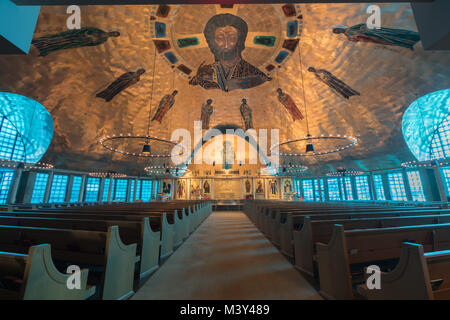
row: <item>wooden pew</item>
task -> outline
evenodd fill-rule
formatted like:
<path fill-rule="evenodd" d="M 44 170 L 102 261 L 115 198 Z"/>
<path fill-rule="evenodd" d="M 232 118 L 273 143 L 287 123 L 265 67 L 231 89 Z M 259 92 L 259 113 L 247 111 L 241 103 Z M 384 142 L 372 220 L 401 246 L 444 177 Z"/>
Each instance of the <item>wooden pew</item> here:
<path fill-rule="evenodd" d="M 129 245 L 135 243 L 137 244 L 137 251 L 140 258 L 138 262 L 137 275 L 138 280 L 142 280 L 159 268 L 160 238 L 160 231 L 153 231 L 148 217 L 144 217 L 140 221 L 98 220 L 82 219 L 81 215 L 78 219 L 64 217 L 60 218 L 50 217 L 28 217 L 0 216 L 0 225 L 49 228 L 75 230 L 96 231 L 107 232 L 108 228 L 115 225 L 119 227 L 119 234 L 120 238 L 125 245 Z"/>
<path fill-rule="evenodd" d="M 318 242 L 327 243 L 330 241 L 333 231 L 334 225 L 339 224 L 343 226 L 345 230 L 381 228 L 420 225 L 427 225 L 445 223 L 450 223 L 450 214 L 445 215 L 404 216 L 400 217 L 384 217 L 352 219 L 318 220 L 312 221 L 310 217 L 305 217 L 302 227 L 298 230 L 294 230 L 295 267 L 301 271 L 311 276 L 317 276 L 314 266 L 315 250 L 314 244 Z"/>
<path fill-rule="evenodd" d="M 357 289 L 358 293 L 367 299 L 373 300 L 377 300 L 381 299 L 386 300 L 450 300 L 450 252 L 449 250 L 424 253 L 423 245 L 405 242 L 402 246 L 400 259 L 398 265 L 390 272 L 380 272 L 380 288 L 369 290 L 366 284 L 359 285 Z"/>
<path fill-rule="evenodd" d="M 332 299 L 350 299 L 354 298 L 352 285 L 362 281 L 363 267 L 374 264 L 382 266 L 398 262 L 400 256 L 402 243 L 406 241 L 422 244 L 425 252 L 445 250 L 450 248 L 450 224 L 427 225 L 374 229 L 351 230 L 345 231 L 343 226 L 336 224 L 331 238 L 328 244 L 316 243 L 320 288 L 320 292 L 324 297 Z"/>
<path fill-rule="evenodd" d="M 54 265 L 51 254 L 51 247 L 48 243 L 30 247 L 27 254 L 23 254 L 10 252 L 0 252 L 0 300 L 13 300 L 17 299 L 24 300 L 85 300 L 94 294 L 95 290 L 95 286 L 87 288 L 88 272 L 87 268 L 80 270 L 80 289 L 69 289 L 67 283 L 71 275 L 59 272 Z"/>
<path fill-rule="evenodd" d="M 105 300 L 127 299 L 134 294 L 133 288 L 134 274 L 136 259 L 136 244 L 126 245 L 122 242 L 119 236 L 119 230 L 117 226 L 108 227 L 108 232 L 87 231 L 22 227 L 0 225 L 0 251 L 20 253 L 25 254 L 32 245 L 49 243 L 52 248 L 51 253 L 54 263 L 64 268 L 71 264 L 89 268 L 88 284 L 97 286 L 96 295 Z"/>
<path fill-rule="evenodd" d="M 111 214 L 101 213 L 96 214 L 86 213 L 81 214 L 77 213 L 54 213 L 37 211 L 25 212 L 18 212 L 15 211 L 11 212 L 2 212 L 3 217 L 8 215 L 20 217 L 31 217 L 54 218 L 61 218 L 82 219 L 112 221 L 140 221 L 144 218 L 149 218 L 152 228 L 156 232 L 160 232 L 161 244 L 160 259 L 166 259 L 173 253 L 174 245 L 174 232 L 173 223 L 169 223 L 169 217 L 165 213 L 161 214 L 153 215 L 148 214 L 138 215 Z"/>
<path fill-rule="evenodd" d="M 322 220 L 345 219 L 377 218 L 387 217 L 416 216 L 427 215 L 446 214 L 450 214 L 450 210 L 446 209 L 422 209 L 392 210 L 389 208 L 381 211 L 349 212 L 323 214 L 315 214 L 311 215 L 305 214 L 299 214 L 295 215 L 287 214 L 285 219 L 281 218 L 279 230 L 280 234 L 280 251 L 289 257 L 294 257 L 294 245 L 293 232 L 300 227 L 304 222 L 305 217 L 310 217 L 311 220 Z"/>

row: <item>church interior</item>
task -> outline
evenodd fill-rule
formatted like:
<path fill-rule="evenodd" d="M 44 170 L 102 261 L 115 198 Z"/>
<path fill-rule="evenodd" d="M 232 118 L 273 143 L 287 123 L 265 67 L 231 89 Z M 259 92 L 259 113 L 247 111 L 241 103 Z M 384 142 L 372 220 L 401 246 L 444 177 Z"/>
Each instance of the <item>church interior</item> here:
<path fill-rule="evenodd" d="M 279 3 L 229 4 L 211 3 L 84 5 L 82 0 L 62 1 L 5 0 L 0 8 L 0 300 L 450 300 L 450 44 L 449 2 L 442 0 L 426 3 L 338 3 Z M 429 22 L 431 16 L 440 21 L 439 27 Z"/>

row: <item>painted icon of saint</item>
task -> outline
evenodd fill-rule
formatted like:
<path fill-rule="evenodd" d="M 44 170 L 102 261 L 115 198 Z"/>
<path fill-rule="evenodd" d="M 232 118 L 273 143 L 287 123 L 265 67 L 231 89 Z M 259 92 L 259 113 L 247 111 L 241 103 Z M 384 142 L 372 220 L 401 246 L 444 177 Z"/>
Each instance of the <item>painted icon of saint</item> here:
<path fill-rule="evenodd" d="M 159 106 L 153 118 L 152 117 L 152 121 L 157 121 L 161 123 L 163 118 L 166 114 L 173 106 L 175 102 L 175 97 L 178 92 L 179 91 L 175 90 L 171 93 L 173 94 L 168 94 L 164 96 L 161 100 L 159 104 Z"/>
<path fill-rule="evenodd" d="M 145 73 L 145 69 L 140 69 L 135 72 L 129 72 L 125 73 L 119 77 L 113 82 L 104 90 L 98 93 L 96 97 L 102 98 L 108 102 L 112 100 L 115 96 L 124 90 L 140 81 L 140 76 Z"/>
<path fill-rule="evenodd" d="M 212 104 L 212 99 L 208 99 L 206 102 L 206 104 L 203 104 L 201 110 L 201 116 L 202 128 L 205 129 L 209 129 L 210 122 L 210 118 L 213 113 L 214 108 L 213 107 L 211 104 Z"/>
<path fill-rule="evenodd" d="M 246 193 L 250 193 L 251 191 L 251 182 L 247 179 L 245 182 L 245 187 Z"/>
<path fill-rule="evenodd" d="M 253 128 L 252 119 L 252 111 L 250 107 L 248 105 L 246 99 L 242 99 L 242 103 L 240 107 L 240 112 L 245 125 L 245 130 L 251 129 Z"/>
<path fill-rule="evenodd" d="M 210 186 L 208 182 L 209 181 L 205 181 L 203 186 L 204 192 L 205 194 L 209 194 L 210 192 Z"/>
<path fill-rule="evenodd" d="M 298 120 L 303 120 L 303 117 L 304 118 L 302 114 L 291 97 L 287 94 L 283 92 L 281 88 L 278 88 L 277 91 L 279 100 L 289 112 L 290 113 L 293 120 L 293 121 Z"/>
<path fill-rule="evenodd" d="M 317 79 L 324 83 L 328 86 L 339 95 L 347 99 L 349 99 L 351 96 L 360 95 L 360 93 L 353 89 L 348 85 L 344 82 L 336 77 L 331 73 L 323 69 L 316 69 L 312 67 L 308 67 L 308 71 L 314 73 Z"/>
<path fill-rule="evenodd" d="M 333 34 L 344 34 L 349 41 L 358 42 L 369 42 L 377 44 L 403 47 L 414 51 L 414 45 L 421 40 L 418 32 L 400 29 L 383 28 L 377 29 L 369 29 L 366 24 L 359 24 L 351 27 L 341 26 L 333 28 Z"/>
<path fill-rule="evenodd" d="M 204 29 L 204 35 L 211 51 L 214 54 L 215 62 L 211 64 L 202 63 L 199 67 L 196 75 L 188 82 L 192 85 L 199 85 L 206 89 L 220 89 L 227 92 L 237 89 L 245 89 L 254 87 L 260 85 L 265 82 L 271 80 L 266 74 L 243 59 L 241 54 L 245 47 L 245 42 L 248 31 L 248 25 L 244 20 L 237 16 L 230 14 L 220 14 L 212 17 L 207 23 Z"/>
<path fill-rule="evenodd" d="M 60 50 L 77 48 L 89 46 L 97 46 L 103 44 L 111 37 L 119 37 L 120 35 L 119 31 L 106 32 L 100 29 L 92 27 L 87 27 L 79 29 L 70 30 L 56 34 L 40 37 L 32 40 L 32 44 L 39 50 L 41 56 L 46 56 L 52 52 Z"/>

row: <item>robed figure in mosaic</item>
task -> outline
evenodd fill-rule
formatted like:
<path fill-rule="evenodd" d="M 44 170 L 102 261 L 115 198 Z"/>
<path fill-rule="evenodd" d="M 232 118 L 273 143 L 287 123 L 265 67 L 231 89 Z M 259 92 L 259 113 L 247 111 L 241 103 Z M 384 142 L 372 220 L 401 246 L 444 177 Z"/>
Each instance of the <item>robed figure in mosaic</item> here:
<path fill-rule="evenodd" d="M 241 55 L 245 47 L 245 42 L 248 31 L 248 24 L 241 18 L 231 14 L 220 14 L 212 17 L 207 23 L 204 30 L 204 35 L 211 51 L 214 55 L 215 61 L 213 64 L 206 64 L 203 62 L 198 69 L 197 74 L 188 82 L 192 85 L 199 85 L 206 89 L 220 89 L 227 92 L 237 89 L 245 89 L 257 86 L 272 79 L 267 75 L 243 59 Z"/>
<path fill-rule="evenodd" d="M 202 129 L 209 129 L 210 119 L 210 118 L 213 113 L 214 108 L 213 107 L 211 104 L 212 104 L 212 99 L 208 99 L 205 104 L 202 105 L 201 114 Z"/>
<path fill-rule="evenodd" d="M 358 42 L 369 42 L 377 44 L 393 46 L 398 46 L 414 50 L 414 45 L 421 40 L 418 32 L 400 29 L 383 28 L 377 29 L 369 29 L 366 24 L 359 24 L 351 27 L 342 26 L 333 28 L 333 33 L 338 34 L 344 34 L 349 41 Z"/>
<path fill-rule="evenodd" d="M 96 97 L 102 98 L 108 102 L 112 100 L 115 96 L 124 90 L 140 81 L 140 76 L 145 73 L 145 69 L 140 69 L 135 72 L 129 72 L 125 73 L 119 77 L 113 82 L 104 90 L 98 93 Z"/>
<path fill-rule="evenodd" d="M 349 99 L 351 96 L 360 95 L 360 93 L 353 89 L 348 85 L 341 80 L 336 77 L 331 73 L 323 69 L 317 69 L 310 67 L 307 71 L 314 73 L 317 79 L 324 83 L 337 93 L 339 95 L 347 99 Z"/>
<path fill-rule="evenodd" d="M 302 114 L 291 97 L 287 94 L 283 92 L 281 88 L 278 88 L 277 91 L 278 95 L 278 99 L 289 112 L 290 113 L 293 120 L 293 121 L 298 120 L 303 120 L 303 117 L 304 118 Z"/>
<path fill-rule="evenodd" d="M 253 128 L 252 119 L 252 112 L 251 108 L 247 105 L 247 103 L 246 99 L 242 99 L 242 103 L 240 107 L 240 112 L 245 125 L 245 131 Z"/>
<path fill-rule="evenodd" d="M 97 46 L 103 44 L 111 37 L 119 37 L 120 33 L 116 31 L 108 32 L 92 27 L 87 27 L 79 29 L 70 30 L 56 34 L 40 37 L 32 40 L 32 44 L 40 51 L 40 56 L 46 56 L 50 53 L 55 51 L 90 46 Z"/>
<path fill-rule="evenodd" d="M 159 106 L 153 118 L 152 117 L 152 121 L 157 121 L 161 123 L 163 118 L 168 111 L 172 108 L 175 102 L 175 97 L 178 92 L 179 91 L 175 90 L 171 93 L 173 94 L 168 94 L 164 96 L 161 100 L 159 104 Z"/>

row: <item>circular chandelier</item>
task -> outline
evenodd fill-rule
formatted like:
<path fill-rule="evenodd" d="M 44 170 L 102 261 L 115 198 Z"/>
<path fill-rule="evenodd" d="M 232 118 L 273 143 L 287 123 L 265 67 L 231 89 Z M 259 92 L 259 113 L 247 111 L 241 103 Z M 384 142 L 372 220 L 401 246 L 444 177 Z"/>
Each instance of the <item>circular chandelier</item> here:
<path fill-rule="evenodd" d="M 357 144 L 358 142 L 357 138 L 345 135 L 333 135 L 331 134 L 327 135 L 323 134 L 315 136 L 310 134 L 308 118 L 307 107 L 304 83 L 303 69 L 301 51 L 301 46 L 300 43 L 298 47 L 299 57 L 299 61 L 302 85 L 302 92 L 305 109 L 305 118 L 307 133 L 303 138 L 292 139 L 272 146 L 270 150 L 274 155 L 285 156 L 311 156 L 324 155 L 342 151 L 350 148 Z M 290 145 L 297 143 L 303 143 L 305 144 L 304 148 L 305 152 L 296 152 L 292 153 L 284 152 L 278 152 L 279 147 Z M 321 148 L 317 148 L 319 142 L 323 142 L 325 141 L 329 143 L 326 146 Z"/>
<path fill-rule="evenodd" d="M 420 167 L 435 167 L 444 166 L 450 164 L 450 159 L 448 158 L 444 158 L 442 159 L 437 159 L 421 161 L 415 161 L 404 162 L 400 165 L 405 168 Z"/>
<path fill-rule="evenodd" d="M 186 167 L 170 166 L 162 165 L 164 166 L 149 166 L 144 168 L 145 172 L 146 171 L 147 175 L 172 175 L 174 176 L 183 175 L 192 171 Z"/>
<path fill-rule="evenodd" d="M 150 133 L 152 109 L 154 87 L 156 52 L 156 45 L 154 52 L 153 69 L 151 95 L 148 122 L 146 135 L 133 135 L 130 133 L 102 137 L 99 142 L 103 147 L 110 151 L 121 154 L 131 156 L 147 158 L 164 157 L 171 157 L 171 151 L 155 153 L 152 150 L 151 142 L 155 143 L 159 143 L 168 147 L 178 146 L 180 149 L 184 149 L 181 145 L 177 145 L 176 142 L 155 136 L 151 136 Z M 125 148 L 114 147 L 112 142 L 126 142 L 127 140 L 134 141 L 140 141 L 139 146 L 143 149 L 128 150 Z M 183 155 L 183 150 L 180 150 L 179 155 Z"/>
<path fill-rule="evenodd" d="M 45 169 L 49 170 L 55 167 L 51 164 L 42 162 L 30 163 L 25 162 L 21 161 L 9 160 L 0 159 L 0 167 L 7 168 L 12 168 L 33 169 L 41 169 L 39 170 Z"/>
<path fill-rule="evenodd" d="M 336 177 L 353 176 L 357 176 L 362 175 L 365 173 L 362 171 L 353 171 L 341 170 L 343 171 L 338 171 L 325 174 L 327 175 L 326 176 Z"/>
<path fill-rule="evenodd" d="M 128 176 L 125 174 L 120 173 L 111 171 L 112 172 L 91 172 L 88 174 L 90 177 L 103 178 L 124 178 Z"/>
<path fill-rule="evenodd" d="M 343 135 L 345 136 L 337 135 L 336 136 L 330 135 L 323 135 L 318 136 L 314 136 L 308 135 L 304 137 L 286 141 L 275 145 L 271 147 L 271 153 L 275 155 L 286 156 L 311 156 L 324 155 L 341 151 L 348 149 L 352 147 L 358 143 L 357 138 L 351 136 Z M 283 146 L 295 144 L 296 143 L 303 143 L 306 145 L 305 152 L 294 153 L 284 152 L 277 152 L 273 150 L 278 149 Z M 317 144 L 322 141 L 331 141 L 336 145 L 333 147 L 328 147 L 321 149 L 316 150 Z M 314 147 L 314 141 L 316 141 L 316 147 Z"/>

